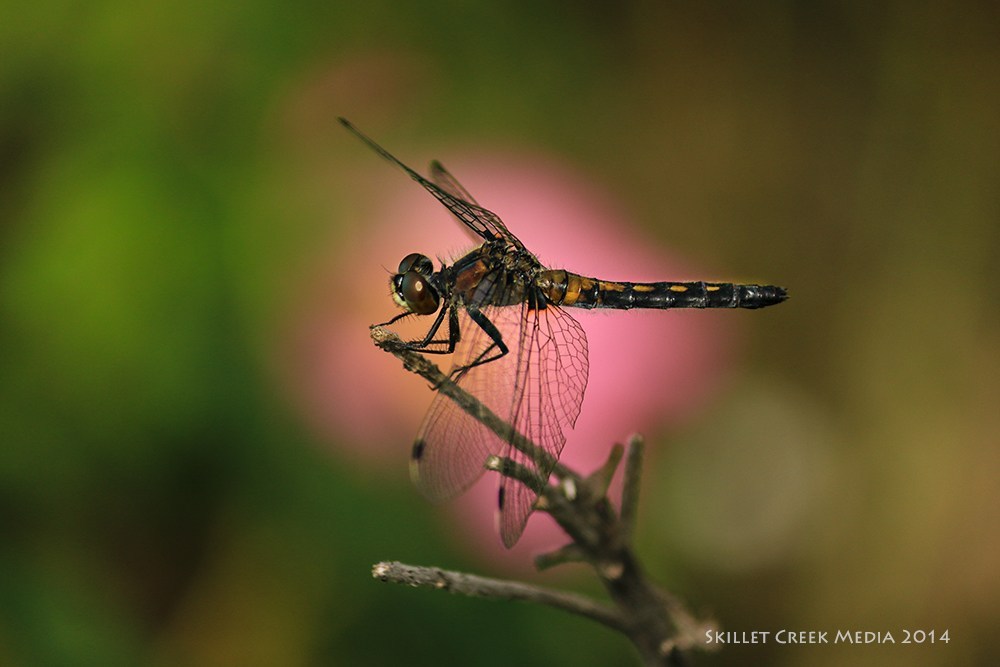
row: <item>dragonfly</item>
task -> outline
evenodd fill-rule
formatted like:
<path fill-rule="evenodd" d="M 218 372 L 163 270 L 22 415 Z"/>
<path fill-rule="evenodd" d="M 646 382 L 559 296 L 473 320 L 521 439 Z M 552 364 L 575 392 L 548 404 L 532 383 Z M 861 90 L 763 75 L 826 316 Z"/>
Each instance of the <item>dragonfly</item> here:
<path fill-rule="evenodd" d="M 401 343 L 404 348 L 427 354 L 454 354 L 449 377 L 514 428 L 507 438 L 500 437 L 440 393 L 435 394 L 411 449 L 411 475 L 417 488 L 431 501 L 442 501 L 459 495 L 482 476 L 487 458 L 501 456 L 547 482 L 560 457 L 568 434 L 579 416 L 588 380 L 589 363 L 586 333 L 567 308 L 597 309 L 761 308 L 785 301 L 788 292 L 779 286 L 700 281 L 635 283 L 603 280 L 544 266 L 495 213 L 481 206 L 439 161 L 431 161 L 429 179 L 411 169 L 344 118 L 339 119 L 343 126 L 381 157 L 400 168 L 434 197 L 471 233 L 479 245 L 449 265 L 442 261 L 438 269 L 426 255 L 414 253 L 405 256 L 389 280 L 393 300 L 402 311 L 380 326 L 389 326 L 409 316 L 434 317 L 424 337 Z M 538 496 L 538 490 L 512 476 L 500 475 L 497 496 L 497 522 L 502 543 L 509 549 L 520 539 Z M 512 444 L 518 433 L 539 448 L 533 454 Z"/>

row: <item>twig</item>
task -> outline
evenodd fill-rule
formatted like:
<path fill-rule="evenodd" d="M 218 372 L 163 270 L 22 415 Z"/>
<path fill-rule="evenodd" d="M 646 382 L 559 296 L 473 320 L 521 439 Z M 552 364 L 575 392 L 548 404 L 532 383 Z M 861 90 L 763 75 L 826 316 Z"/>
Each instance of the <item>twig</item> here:
<path fill-rule="evenodd" d="M 603 623 L 624 633 L 637 649 L 646 665 L 686 665 L 692 649 L 712 650 L 717 645 L 704 642 L 705 630 L 715 630 L 714 621 L 698 621 L 677 598 L 658 589 L 647 577 L 631 547 L 636 513 L 643 444 L 640 436 L 632 436 L 628 447 L 621 515 L 616 514 L 605 492 L 623 453 L 620 445 L 613 448 L 607 463 L 586 478 L 558 463 L 553 468 L 561 483 L 550 485 L 528 468 L 494 455 L 485 465 L 540 492 L 536 508 L 548 512 L 573 541 L 569 545 L 535 560 L 540 568 L 571 561 L 585 561 L 592 566 L 616 606 L 608 607 L 582 596 L 545 589 L 518 582 L 494 580 L 472 575 L 396 563 L 379 563 L 372 573 L 381 580 L 440 588 L 468 595 L 532 601 L 557 607 Z M 536 461 L 548 455 L 453 382 L 423 356 L 405 347 L 396 335 L 380 327 L 372 327 L 372 337 L 378 346 L 401 359 L 406 369 L 421 375 L 456 404 L 507 442 Z"/>
<path fill-rule="evenodd" d="M 484 464 L 485 468 L 499 473 L 504 476 L 519 481 L 537 494 L 541 494 L 545 488 L 545 483 L 541 480 L 539 475 L 533 470 L 509 458 L 492 455 L 487 458 Z"/>
<path fill-rule="evenodd" d="M 641 437 L 633 434 L 629 439 L 628 452 L 625 464 L 620 516 L 625 541 L 630 542 L 634 533 L 637 511 L 641 471 L 644 449 L 644 443 Z"/>
<path fill-rule="evenodd" d="M 625 631 L 625 625 L 621 613 L 614 609 L 577 594 L 559 591 L 515 581 L 495 579 L 466 573 L 430 567 L 410 565 L 397 562 L 379 562 L 372 567 L 372 576 L 382 581 L 403 584 L 415 587 L 428 587 L 473 597 L 482 597 L 507 600 L 517 600 L 543 604 L 589 618 L 618 631 Z"/>

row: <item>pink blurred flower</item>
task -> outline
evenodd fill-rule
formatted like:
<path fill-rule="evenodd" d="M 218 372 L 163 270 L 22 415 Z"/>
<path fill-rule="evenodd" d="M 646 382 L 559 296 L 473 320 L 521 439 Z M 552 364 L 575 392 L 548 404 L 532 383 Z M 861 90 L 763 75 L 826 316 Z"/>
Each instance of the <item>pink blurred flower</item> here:
<path fill-rule="evenodd" d="M 351 233 L 341 235 L 351 241 L 330 244 L 315 275 L 307 277 L 307 295 L 293 329 L 287 377 L 302 414 L 317 434 L 363 464 L 390 470 L 401 479 L 406 472 L 410 446 L 433 395 L 423 380 L 405 372 L 395 358 L 372 347 L 367 325 L 385 321 L 398 312 L 389 295 L 388 275 L 402 257 L 414 251 L 451 261 L 475 245 L 439 203 L 401 172 L 358 146 L 350 159 L 372 161 L 364 170 L 379 189 L 356 195 L 367 208 Z M 705 403 L 727 362 L 729 345 L 722 320 L 712 311 L 630 312 L 570 310 L 587 332 L 590 348 L 590 378 L 581 416 L 568 438 L 562 460 L 584 474 L 604 462 L 611 445 L 635 431 L 648 432 L 660 425 L 677 422 Z M 629 222 L 628 217 L 593 185 L 554 160 L 523 153 L 481 151 L 472 157 L 444 161 L 482 205 L 496 212 L 545 265 L 610 280 L 649 281 L 717 278 L 692 269 L 640 234 Z M 493 525 L 496 478 L 489 473 L 463 497 L 444 506 L 454 516 L 456 541 L 508 563 L 527 563 L 526 556 L 566 541 L 548 516 L 533 515 L 513 557 L 501 545 Z M 430 318 L 410 318 L 423 332 L 430 323 Z M 418 336 L 416 328 L 403 337 Z"/>

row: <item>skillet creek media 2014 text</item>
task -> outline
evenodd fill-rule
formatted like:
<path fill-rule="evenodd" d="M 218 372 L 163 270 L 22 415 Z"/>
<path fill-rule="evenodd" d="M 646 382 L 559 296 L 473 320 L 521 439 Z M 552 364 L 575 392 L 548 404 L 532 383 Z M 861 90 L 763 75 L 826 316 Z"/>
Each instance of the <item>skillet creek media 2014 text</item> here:
<path fill-rule="evenodd" d="M 757 644 L 775 643 L 784 645 L 823 644 L 919 644 L 950 643 L 949 630 L 911 630 L 906 628 L 894 631 L 886 630 L 877 631 L 869 630 L 798 630 L 782 629 L 775 631 L 766 630 L 746 631 L 729 631 L 707 630 L 705 634 L 705 643 L 716 645 Z"/>

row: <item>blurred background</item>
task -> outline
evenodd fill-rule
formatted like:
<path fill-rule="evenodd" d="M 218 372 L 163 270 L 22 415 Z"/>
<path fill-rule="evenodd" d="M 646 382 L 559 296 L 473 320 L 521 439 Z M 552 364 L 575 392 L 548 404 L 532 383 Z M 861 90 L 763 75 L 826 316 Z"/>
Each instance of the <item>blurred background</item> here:
<path fill-rule="evenodd" d="M 407 481 L 407 453 L 431 392 L 369 343 L 367 325 L 393 315 L 385 274 L 409 251 L 451 258 L 469 244 L 431 198 L 339 127 L 342 114 L 418 170 L 438 157 L 548 263 L 613 279 L 732 279 L 784 284 L 793 298 L 777 308 L 751 313 L 582 314 L 594 368 L 579 432 L 601 459 L 612 441 L 640 429 L 649 439 L 637 548 L 652 576 L 729 631 L 868 630 L 893 633 L 891 646 L 736 646 L 698 659 L 704 665 L 988 665 L 1000 660 L 1000 483 L 1000 305 L 994 270 L 1000 260 L 1000 13 L 992 3 L 717 3 L 696 8 L 669 2 L 287 3 L 253 0 L 237 3 L 5 3 L 0 17 L 0 665 L 632 664 L 631 647 L 613 632 L 558 612 L 385 585 L 370 579 L 370 564 L 386 558 L 521 578 L 602 595 L 583 567 L 530 575 L 531 539 L 510 554 L 498 549 L 489 509 L 463 500 L 431 507 Z M 950 633 L 947 643 L 902 646 L 905 629 Z"/>

